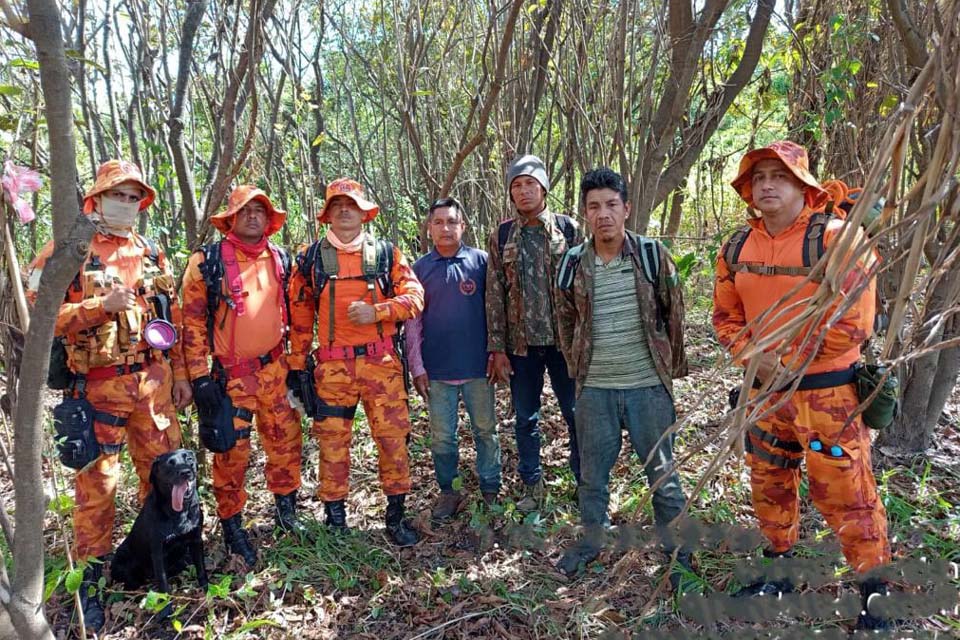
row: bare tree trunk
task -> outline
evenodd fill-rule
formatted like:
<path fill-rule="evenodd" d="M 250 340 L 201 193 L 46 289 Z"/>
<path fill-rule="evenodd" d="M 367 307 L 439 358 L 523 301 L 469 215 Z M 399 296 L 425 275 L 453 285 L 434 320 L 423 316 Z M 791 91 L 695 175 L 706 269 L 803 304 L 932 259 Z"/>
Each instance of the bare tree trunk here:
<path fill-rule="evenodd" d="M 207 5 L 207 0 L 192 0 L 189 4 L 184 20 L 179 55 L 177 79 L 173 105 L 169 120 L 169 143 L 181 196 L 185 226 L 187 246 L 193 246 L 197 240 L 198 225 L 200 221 L 199 206 L 196 198 L 194 176 L 186 155 L 186 150 L 183 140 L 184 123 L 183 118 L 184 108 L 189 88 L 194 39 Z"/>
<path fill-rule="evenodd" d="M 50 157 L 53 227 L 56 249 L 44 269 L 24 348 L 23 365 L 19 382 L 23 388 L 36 390 L 44 387 L 49 364 L 49 355 L 57 314 L 66 289 L 80 267 L 93 232 L 93 226 L 80 215 L 76 197 L 77 170 L 74 144 L 70 81 L 61 31 L 60 12 L 55 0 L 29 0 L 29 34 L 35 42 L 43 92 L 50 147 L 58 151 Z M 52 639 L 53 635 L 43 614 L 44 540 L 41 534 L 46 503 L 43 491 L 41 452 L 43 439 L 40 393 L 21 394 L 16 410 L 15 421 L 14 456 L 17 470 L 14 481 L 16 500 L 16 531 L 12 545 L 14 562 L 12 580 L 0 579 L 0 599 L 20 637 Z"/>

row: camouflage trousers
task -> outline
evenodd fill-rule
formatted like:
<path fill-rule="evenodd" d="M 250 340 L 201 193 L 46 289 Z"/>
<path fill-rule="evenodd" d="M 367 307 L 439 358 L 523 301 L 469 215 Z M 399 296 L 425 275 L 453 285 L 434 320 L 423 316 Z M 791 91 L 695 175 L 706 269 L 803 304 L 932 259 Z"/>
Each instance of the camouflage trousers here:
<path fill-rule="evenodd" d="M 138 500 L 142 504 L 150 489 L 149 478 L 152 462 L 157 456 L 181 447 L 181 432 L 172 398 L 173 375 L 169 364 L 164 360 L 150 363 L 144 371 L 101 380 L 87 381 L 86 397 L 96 410 L 127 419 L 126 426 L 118 427 L 95 421 L 96 439 L 103 445 L 111 445 L 119 450 L 111 453 L 102 452 L 96 460 L 77 472 L 74 480 L 75 502 L 73 517 L 75 539 L 74 552 L 78 559 L 104 555 L 111 552 L 115 513 L 115 499 L 120 469 L 119 445 L 126 444 L 139 479 Z"/>
<path fill-rule="evenodd" d="M 316 389 L 320 399 L 328 405 L 340 407 L 354 407 L 361 400 L 378 452 L 379 476 L 383 492 L 388 496 L 408 493 L 411 486 L 407 442 L 410 426 L 401 362 L 395 354 L 390 353 L 380 356 L 328 361 L 320 363 L 315 372 Z M 348 494 L 352 419 L 337 417 L 327 417 L 313 422 L 313 433 L 319 444 L 320 461 L 318 497 L 325 502 L 344 499 Z"/>
<path fill-rule="evenodd" d="M 752 446 L 794 460 L 801 458 L 806 462 L 810 498 L 838 537 L 847 562 L 859 574 L 890 561 L 891 554 L 887 534 L 886 511 L 878 497 L 871 465 L 871 443 L 869 431 L 858 416 L 844 431 L 843 424 L 859 404 L 854 384 L 830 388 L 798 391 L 772 415 L 758 422 L 758 428 L 780 439 L 798 442 L 803 449 L 802 454 L 775 449 L 751 436 Z M 747 462 L 751 469 L 753 506 L 762 531 L 774 551 L 782 552 L 793 546 L 799 538 L 799 504 L 800 468 L 785 469 L 748 453 Z M 823 445 L 819 452 L 810 446 L 817 439 Z M 840 450 L 830 451 L 835 444 Z"/>
<path fill-rule="evenodd" d="M 254 373 L 230 379 L 227 384 L 227 392 L 235 406 L 253 412 L 260 443 L 266 455 L 265 476 L 268 490 L 274 494 L 287 495 L 301 486 L 302 433 L 300 416 L 290 405 L 286 395 L 286 380 L 287 368 L 281 361 L 274 361 Z M 240 438 L 231 450 L 213 455 L 213 490 L 217 505 L 217 514 L 223 520 L 241 512 L 248 497 L 245 487 L 245 476 L 251 454 L 251 438 Z M 235 417 L 234 424 L 236 430 L 250 429 L 252 425 Z"/>

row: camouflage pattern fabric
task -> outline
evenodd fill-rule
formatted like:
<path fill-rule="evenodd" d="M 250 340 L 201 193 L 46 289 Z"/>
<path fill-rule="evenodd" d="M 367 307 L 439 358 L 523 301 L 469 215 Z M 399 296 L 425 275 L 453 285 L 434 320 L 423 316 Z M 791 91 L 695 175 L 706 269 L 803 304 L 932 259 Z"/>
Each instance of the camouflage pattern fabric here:
<path fill-rule="evenodd" d="M 250 410 L 254 415 L 254 420 L 261 444 L 266 455 L 265 476 L 268 490 L 273 494 L 287 495 L 301 486 L 301 464 L 302 434 L 299 414 L 290 406 L 286 394 L 286 380 L 287 368 L 283 360 L 272 362 L 254 373 L 228 380 L 227 392 L 235 406 Z M 227 452 L 215 454 L 213 462 L 213 489 L 217 504 L 217 515 L 224 520 L 243 511 L 248 495 L 244 485 L 251 452 L 251 439 L 243 438 L 237 440 L 236 446 Z M 238 430 L 252 428 L 248 422 L 235 418 L 234 427 Z"/>
<path fill-rule="evenodd" d="M 556 314 L 557 302 L 554 287 L 548 286 L 537 292 L 538 301 L 525 301 L 525 288 L 522 283 L 522 267 L 520 253 L 522 219 L 517 217 L 508 234 L 502 256 L 499 248 L 498 229 L 494 229 L 489 238 L 487 250 L 489 254 L 486 289 L 486 308 L 488 332 L 487 350 L 493 352 L 505 352 L 520 356 L 526 356 L 528 344 L 526 333 L 526 307 L 548 309 L 552 316 Z M 554 215 L 549 210 L 545 210 L 537 217 L 542 221 L 549 243 L 546 259 L 547 283 L 554 283 L 562 256 L 569 247 Z M 559 344 L 559 338 L 556 334 L 556 322 L 554 317 L 554 339 L 552 344 Z M 582 241 L 582 235 L 578 227 L 576 236 L 577 242 Z"/>
<path fill-rule="evenodd" d="M 379 474 L 382 490 L 387 496 L 408 493 L 411 486 L 407 442 L 410 426 L 406 393 L 402 377 L 402 365 L 396 354 L 388 353 L 381 356 L 327 361 L 319 364 L 315 371 L 316 388 L 319 398 L 329 406 L 350 407 L 362 403 L 378 453 Z M 352 420 L 338 417 L 327 417 L 313 422 L 313 432 L 319 444 L 320 464 L 318 497 L 325 502 L 345 499 L 349 491 L 350 450 L 352 431 Z"/>
<path fill-rule="evenodd" d="M 891 553 L 887 535 L 886 512 L 877 494 L 871 463 L 869 431 L 858 417 L 843 431 L 843 424 L 859 404 L 854 384 L 831 388 L 798 391 L 770 417 L 757 423 L 760 429 L 781 439 L 800 442 L 804 453 L 788 454 L 792 458 L 803 457 L 807 468 L 810 498 L 838 537 L 847 562 L 859 574 L 890 561 Z M 775 551 L 784 551 L 797 542 L 799 535 L 799 503 L 800 469 L 785 469 L 771 464 L 752 454 L 748 454 L 754 510 L 762 531 Z M 784 451 L 773 449 L 751 436 L 753 447 L 784 456 Z M 820 440 L 823 446 L 820 452 L 810 449 L 810 442 Z M 829 449 L 835 444 L 840 447 L 842 456 L 833 456 Z M 770 401 L 777 402 L 778 393 Z"/>
<path fill-rule="evenodd" d="M 126 443 L 139 479 L 138 499 L 142 505 L 150 488 L 149 476 L 154 457 L 181 447 L 181 433 L 171 395 L 173 378 L 169 362 L 153 361 L 144 371 L 106 379 L 89 381 L 86 388 L 87 398 L 96 410 L 127 418 L 126 426 L 118 427 L 95 421 L 96 437 L 101 444 L 116 445 Z M 119 452 L 102 454 L 92 463 L 76 473 L 73 519 L 75 538 L 75 556 L 79 559 L 107 554 L 111 551 L 115 511 L 115 500 L 120 468 Z"/>
<path fill-rule="evenodd" d="M 635 292 L 649 347 L 657 373 L 667 390 L 672 394 L 672 379 L 687 375 L 688 368 L 684 347 L 683 321 L 684 317 L 684 303 L 676 267 L 671 257 L 661 243 L 657 242 L 660 255 L 659 283 L 656 290 L 646 277 L 638 261 L 629 257 L 638 251 L 636 240 L 628 234 L 624 244 L 624 254 L 632 263 L 636 286 Z M 591 242 L 583 250 L 572 288 L 561 292 L 554 279 L 554 295 L 558 303 L 558 327 L 561 347 L 571 376 L 576 379 L 578 396 L 586 378 L 592 353 L 593 325 L 593 281 L 595 270 L 595 252 Z M 665 321 L 658 318 L 658 306 L 663 309 Z"/>
<path fill-rule="evenodd" d="M 543 226 L 526 226 L 521 228 L 520 263 L 522 271 L 521 280 L 523 287 L 524 315 L 524 325 L 527 342 L 529 346 L 547 346 L 555 344 L 555 334 L 551 300 L 550 295 L 539 295 L 543 291 L 549 291 L 551 283 L 548 271 L 548 237 Z"/>

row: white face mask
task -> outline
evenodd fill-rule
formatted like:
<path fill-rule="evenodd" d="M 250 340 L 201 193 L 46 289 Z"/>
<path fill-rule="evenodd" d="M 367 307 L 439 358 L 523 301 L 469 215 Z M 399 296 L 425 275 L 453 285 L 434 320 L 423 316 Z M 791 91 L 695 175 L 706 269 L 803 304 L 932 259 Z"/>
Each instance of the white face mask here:
<path fill-rule="evenodd" d="M 128 203 L 106 198 L 101 198 L 100 203 L 100 213 L 101 219 L 104 225 L 112 230 L 125 230 L 129 231 L 133 227 L 139 212 L 139 202 Z"/>

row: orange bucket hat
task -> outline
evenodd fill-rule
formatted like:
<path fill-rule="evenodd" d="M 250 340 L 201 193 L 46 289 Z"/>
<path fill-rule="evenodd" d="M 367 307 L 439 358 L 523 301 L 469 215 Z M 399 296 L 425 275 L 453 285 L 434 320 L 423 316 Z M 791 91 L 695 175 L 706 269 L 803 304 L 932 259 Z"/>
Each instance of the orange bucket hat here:
<path fill-rule="evenodd" d="M 87 214 L 92 213 L 95 208 L 95 197 L 125 182 L 135 182 L 145 193 L 139 204 L 140 211 L 146 209 L 155 200 L 156 194 L 155 190 L 144 181 L 140 167 L 128 161 L 114 159 L 105 162 L 98 167 L 94 186 L 85 194 L 83 211 Z"/>
<path fill-rule="evenodd" d="M 804 147 L 789 141 L 776 141 L 765 147 L 752 150 L 741 159 L 737 177 L 730 183 L 749 206 L 754 207 L 751 180 L 753 168 L 758 161 L 766 159 L 776 159 L 781 161 L 795 177 L 806 186 L 805 193 L 806 204 L 813 209 L 817 209 L 826 203 L 829 195 L 809 171 L 809 162 L 808 155 Z"/>
<path fill-rule="evenodd" d="M 210 217 L 210 223 L 223 234 L 229 233 L 235 222 L 235 218 L 240 209 L 253 200 L 259 200 L 266 207 L 269 217 L 265 235 L 270 236 L 282 228 L 286 219 L 286 212 L 275 207 L 266 193 L 254 185 L 240 185 L 233 190 L 228 198 L 227 206 L 225 210 Z"/>
<path fill-rule="evenodd" d="M 378 205 L 365 199 L 363 188 L 361 184 L 351 179 L 344 177 L 333 181 L 327 186 L 324 205 L 318 213 L 316 218 L 322 223 L 329 223 L 330 219 L 326 214 L 326 206 L 334 197 L 344 195 L 350 197 L 365 214 L 363 219 L 364 223 L 373 220 L 379 212 Z"/>

